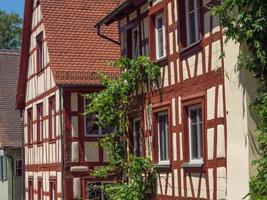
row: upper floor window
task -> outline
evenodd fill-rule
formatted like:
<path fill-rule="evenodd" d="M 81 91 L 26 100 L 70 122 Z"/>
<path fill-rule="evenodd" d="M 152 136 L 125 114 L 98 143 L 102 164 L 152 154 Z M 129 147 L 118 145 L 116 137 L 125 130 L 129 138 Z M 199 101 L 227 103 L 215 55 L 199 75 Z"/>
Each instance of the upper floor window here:
<path fill-rule="evenodd" d="M 55 97 L 51 97 L 49 100 L 49 121 L 48 119 L 49 125 L 49 139 L 51 140 L 55 139 L 56 135 L 56 114 L 55 101 Z"/>
<path fill-rule="evenodd" d="M 37 142 L 41 142 L 43 137 L 43 104 L 38 104 L 37 107 Z"/>
<path fill-rule="evenodd" d="M 15 163 L 15 167 L 16 173 L 15 171 L 16 176 L 22 176 L 22 172 L 23 168 L 22 164 L 22 160 L 16 160 Z"/>
<path fill-rule="evenodd" d="M 28 145 L 32 144 L 33 140 L 33 120 L 32 109 L 28 109 L 27 112 L 27 124 L 28 140 Z"/>
<path fill-rule="evenodd" d="M 139 43 L 140 43 L 139 38 L 139 31 L 138 27 L 136 27 L 132 29 L 132 57 L 133 59 L 137 58 L 140 54 L 140 50 Z"/>
<path fill-rule="evenodd" d="M 203 163 L 203 153 L 202 134 L 203 125 L 202 116 L 202 110 L 201 105 L 196 105 L 188 107 L 188 119 L 189 141 L 190 159 L 190 163 Z"/>
<path fill-rule="evenodd" d="M 186 0 L 185 4 L 186 16 L 186 39 L 187 45 L 190 45 L 200 40 L 199 34 L 200 30 L 199 25 L 200 12 L 199 5 L 199 0 Z"/>
<path fill-rule="evenodd" d="M 166 55 L 166 51 L 165 34 L 164 16 L 164 13 L 162 13 L 155 16 L 155 31 L 156 49 L 156 59 L 158 60 L 164 58 Z"/>
<path fill-rule="evenodd" d="M 134 154 L 137 156 L 141 156 L 142 143 L 141 142 L 141 132 L 142 134 L 141 127 L 141 119 L 139 118 L 135 118 L 134 121 L 133 128 L 134 132 L 133 137 L 134 135 Z"/>
<path fill-rule="evenodd" d="M 169 164 L 169 144 L 168 139 L 169 141 L 168 130 L 168 116 L 167 112 L 161 112 L 163 113 L 158 113 L 157 119 L 158 123 L 158 143 L 159 149 L 158 147 L 159 153 L 159 163 L 164 164 Z"/>
<path fill-rule="evenodd" d="M 43 40 L 43 32 L 41 32 L 36 38 L 36 45 L 37 57 L 36 61 L 37 59 L 37 73 L 43 70 L 44 68 L 44 55 Z"/>
<path fill-rule="evenodd" d="M 86 114 L 85 119 L 85 136 L 101 136 L 111 132 L 113 130 L 110 128 L 103 128 L 99 127 L 97 123 L 97 119 L 96 114 L 95 114 L 89 113 L 91 114 Z M 86 110 L 88 106 L 90 103 L 90 99 L 85 98 L 85 105 L 84 109 Z"/>

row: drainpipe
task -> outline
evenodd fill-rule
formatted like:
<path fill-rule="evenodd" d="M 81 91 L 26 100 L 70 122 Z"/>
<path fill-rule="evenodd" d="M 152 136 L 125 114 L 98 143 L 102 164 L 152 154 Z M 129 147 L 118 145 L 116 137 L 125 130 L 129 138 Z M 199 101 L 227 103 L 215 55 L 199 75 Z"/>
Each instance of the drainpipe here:
<path fill-rule="evenodd" d="M 22 200 L 25 200 L 25 158 L 24 143 L 25 145 L 24 136 L 24 110 L 20 110 L 21 127 L 22 139 L 21 157 L 22 159 L 22 184 L 21 188 L 22 196 Z"/>
<path fill-rule="evenodd" d="M 62 195 L 62 200 L 64 200 L 64 195 L 65 197 L 64 190 L 64 140 L 63 123 L 63 114 L 62 109 L 63 111 L 62 104 L 63 87 L 61 86 L 59 89 L 59 101 L 60 107 L 59 105 L 60 113 L 60 122 L 61 138 L 61 159 L 62 167 L 61 171 L 62 171 L 61 179 Z"/>
<path fill-rule="evenodd" d="M 14 158 L 7 153 L 5 151 L 5 155 L 11 160 L 11 192 L 12 190 L 11 195 L 11 199 L 13 200 L 14 185 L 14 179 L 13 181 L 14 175 L 14 166 L 13 168 L 14 162 Z"/>

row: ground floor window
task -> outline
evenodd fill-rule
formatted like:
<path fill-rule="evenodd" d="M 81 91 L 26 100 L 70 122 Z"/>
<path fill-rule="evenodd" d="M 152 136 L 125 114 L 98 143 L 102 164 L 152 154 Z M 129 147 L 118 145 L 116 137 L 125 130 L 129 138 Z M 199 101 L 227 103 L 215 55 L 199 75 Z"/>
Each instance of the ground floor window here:
<path fill-rule="evenodd" d="M 56 180 L 50 180 L 50 185 L 49 183 L 50 187 L 50 191 L 49 194 L 50 198 L 48 199 L 52 200 L 56 200 Z"/>
<path fill-rule="evenodd" d="M 104 192 L 104 185 L 109 183 L 97 182 L 88 182 L 87 186 L 87 190 L 88 198 L 90 200 L 106 200 Z"/>

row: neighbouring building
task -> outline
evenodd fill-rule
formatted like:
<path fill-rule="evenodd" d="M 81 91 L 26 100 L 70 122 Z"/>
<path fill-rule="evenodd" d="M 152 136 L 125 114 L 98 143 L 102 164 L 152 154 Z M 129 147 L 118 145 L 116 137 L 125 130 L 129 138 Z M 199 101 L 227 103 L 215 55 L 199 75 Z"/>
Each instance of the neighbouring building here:
<path fill-rule="evenodd" d="M 22 147 L 23 129 L 19 111 L 15 110 L 16 89 L 18 77 L 19 61 L 19 52 L 17 51 L 8 50 L 0 49 L 0 188 L 1 200 L 21 200 L 22 191 L 23 187 L 22 183 L 23 170 L 22 151 Z"/>
<path fill-rule="evenodd" d="M 225 45 L 223 31 L 218 21 L 211 13 L 210 9 L 220 1 L 208 0 L 127 0 L 101 19 L 96 26 L 101 29 L 118 23 L 121 47 L 121 55 L 134 58 L 140 55 L 146 55 L 154 62 L 161 66 L 160 88 L 148 88 L 146 95 L 146 104 L 140 106 L 139 112 L 133 114 L 130 142 L 130 149 L 137 154 L 150 157 L 157 167 L 158 173 L 155 198 L 160 200 L 176 199 L 215 199 L 241 200 L 249 191 L 249 179 L 254 170 L 251 166 L 251 161 L 256 158 L 255 132 L 256 123 L 255 114 L 249 108 L 250 101 L 255 99 L 257 84 L 247 71 L 236 71 L 237 57 L 240 47 L 231 40 Z M 220 56 L 224 53 L 225 57 Z"/>
<path fill-rule="evenodd" d="M 91 199 L 102 198 L 101 186 L 108 180 L 96 180 L 90 175 L 90 171 L 102 165 L 107 163 L 107 156 L 98 143 L 100 137 L 106 134 L 107 130 L 100 129 L 93 123 L 94 115 L 86 117 L 82 115 L 88 102 L 83 96 L 84 93 L 97 92 L 102 88 L 97 77 L 97 72 L 102 72 L 112 77 L 118 76 L 118 70 L 109 67 L 109 62 L 119 57 L 119 42 L 116 25 L 98 30 L 94 27 L 98 20 L 119 4 L 119 0 L 26 0 L 25 4 L 22 45 L 20 61 L 20 69 L 17 90 L 17 99 L 16 106 L 24 115 L 24 120 L 25 180 L 25 199 L 29 200 L 38 199 L 46 200 L 73 199 Z"/>

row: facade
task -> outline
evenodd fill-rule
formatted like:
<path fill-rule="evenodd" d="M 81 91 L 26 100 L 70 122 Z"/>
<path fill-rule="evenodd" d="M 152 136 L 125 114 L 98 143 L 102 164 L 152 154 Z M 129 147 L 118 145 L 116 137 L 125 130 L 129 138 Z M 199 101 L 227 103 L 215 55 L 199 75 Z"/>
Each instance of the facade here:
<path fill-rule="evenodd" d="M 114 9 L 120 1 L 104 1 L 90 0 L 86 1 L 74 0 L 63 1 L 53 0 L 25 0 L 23 37 L 20 64 L 20 70 L 17 91 L 17 99 L 16 106 L 24 115 L 24 120 L 25 180 L 25 199 L 30 200 L 36 199 L 49 200 L 90 198 L 101 197 L 102 193 L 100 185 L 108 180 L 93 180 L 90 171 L 107 162 L 106 154 L 98 144 L 99 138 L 106 134 L 108 130 L 100 130 L 93 122 L 95 117 L 82 115 L 86 106 L 87 101 L 82 94 L 96 92 L 101 89 L 97 75 L 99 71 L 111 76 L 117 76 L 118 72 L 107 65 L 113 60 L 119 56 L 119 52 L 117 28 L 115 25 L 97 31 L 94 26 L 98 20 L 110 10 Z"/>
<path fill-rule="evenodd" d="M 0 187 L 1 199 L 6 200 L 19 200 L 21 199 L 23 184 L 22 186 L 23 174 L 22 149 L 22 142 L 23 130 L 19 112 L 15 110 L 15 105 L 16 87 L 18 74 L 19 62 L 19 52 L 15 51 L 7 50 L 0 50 L 0 114 L 1 112 L 0 119 Z"/>
<path fill-rule="evenodd" d="M 218 199 L 240 200 L 248 193 L 250 176 L 254 173 L 250 163 L 256 157 L 255 132 L 256 123 L 255 116 L 249 108 L 249 103 L 254 99 L 257 86 L 256 82 L 246 71 L 236 72 L 237 57 L 239 50 L 239 46 L 231 41 L 225 45 L 223 31 L 219 24 L 218 19 L 211 15 L 209 8 L 215 5 L 218 1 L 202 0 L 171 0 L 135 1 L 127 0 L 102 18 L 97 24 L 98 28 L 108 27 L 118 21 L 122 56 L 135 58 L 139 55 L 145 55 L 161 67 L 160 87 L 147 86 L 146 99 L 145 105 L 139 105 L 139 112 L 133 113 L 130 138 L 132 150 L 135 154 L 150 157 L 157 167 L 158 173 L 155 198 L 159 200 L 178 199 Z M 220 58 L 224 51 L 226 57 Z"/>

